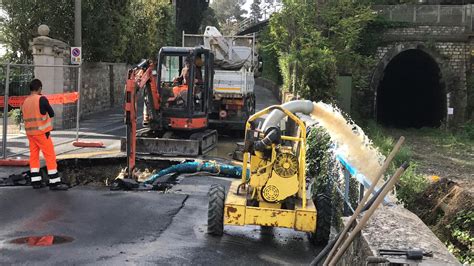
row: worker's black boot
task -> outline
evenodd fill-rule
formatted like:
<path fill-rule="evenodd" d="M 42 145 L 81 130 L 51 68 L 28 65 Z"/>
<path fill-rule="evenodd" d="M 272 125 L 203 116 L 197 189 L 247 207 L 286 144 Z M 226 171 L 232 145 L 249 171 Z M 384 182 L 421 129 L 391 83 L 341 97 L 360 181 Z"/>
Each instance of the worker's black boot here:
<path fill-rule="evenodd" d="M 30 174 L 31 184 L 34 189 L 38 189 L 43 187 L 42 181 L 42 177 L 40 173 L 39 172 L 37 173 L 32 173 Z"/>
<path fill-rule="evenodd" d="M 69 189 L 69 187 L 68 185 L 61 182 L 61 179 L 58 173 L 54 173 L 56 174 L 47 175 L 49 176 L 49 186 L 50 190 L 57 191 L 64 191 Z"/>

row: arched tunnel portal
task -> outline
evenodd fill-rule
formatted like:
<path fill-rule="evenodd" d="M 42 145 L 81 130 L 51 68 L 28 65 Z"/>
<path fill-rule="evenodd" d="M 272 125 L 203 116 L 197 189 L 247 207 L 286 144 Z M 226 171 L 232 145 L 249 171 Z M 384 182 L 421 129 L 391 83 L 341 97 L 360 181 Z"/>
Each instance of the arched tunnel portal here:
<path fill-rule="evenodd" d="M 383 76 L 378 85 L 376 99 L 376 117 L 378 122 L 386 126 L 405 128 L 436 127 L 440 126 L 445 117 L 446 111 L 446 95 L 444 85 L 441 81 L 441 73 L 439 65 L 432 56 L 420 49 L 408 49 L 394 56 L 386 66 L 383 72 Z"/>

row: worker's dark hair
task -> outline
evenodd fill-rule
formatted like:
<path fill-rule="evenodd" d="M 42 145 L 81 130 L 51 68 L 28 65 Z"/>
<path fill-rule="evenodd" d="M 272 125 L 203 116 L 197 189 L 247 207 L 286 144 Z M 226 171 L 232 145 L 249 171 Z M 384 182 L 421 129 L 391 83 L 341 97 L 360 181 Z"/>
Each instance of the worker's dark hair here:
<path fill-rule="evenodd" d="M 31 81 L 29 87 L 30 85 L 30 91 L 38 91 L 41 87 L 42 89 L 42 83 L 39 79 L 35 79 Z"/>

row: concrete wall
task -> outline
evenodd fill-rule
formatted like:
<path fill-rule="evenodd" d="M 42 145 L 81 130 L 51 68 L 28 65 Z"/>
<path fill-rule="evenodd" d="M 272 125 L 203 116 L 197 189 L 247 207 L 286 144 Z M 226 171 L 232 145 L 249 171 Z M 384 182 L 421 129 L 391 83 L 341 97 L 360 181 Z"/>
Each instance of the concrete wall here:
<path fill-rule="evenodd" d="M 128 68 L 125 63 L 104 63 L 84 63 L 82 66 L 81 79 L 82 81 L 81 116 L 85 116 L 109 109 L 114 107 L 123 106 L 124 96 L 124 88 L 126 81 Z"/>
<path fill-rule="evenodd" d="M 380 206 L 369 220 L 367 225 L 358 236 L 357 236 L 339 262 L 338 265 L 366 265 L 367 258 L 370 256 L 378 256 L 378 249 L 400 249 L 419 248 L 424 250 L 433 252 L 433 258 L 426 257 L 416 265 L 460 265 L 456 258 L 450 253 L 444 245 L 424 223 L 414 214 L 400 206 Z M 393 263 L 400 259 L 404 259 L 404 256 L 383 256 Z M 347 222 L 348 218 L 343 220 Z"/>

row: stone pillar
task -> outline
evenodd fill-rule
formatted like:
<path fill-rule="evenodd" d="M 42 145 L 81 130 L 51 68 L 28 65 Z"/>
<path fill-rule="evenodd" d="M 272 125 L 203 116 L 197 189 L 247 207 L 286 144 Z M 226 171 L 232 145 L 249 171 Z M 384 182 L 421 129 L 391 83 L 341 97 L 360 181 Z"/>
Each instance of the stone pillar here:
<path fill-rule="evenodd" d="M 64 89 L 65 79 L 64 80 L 65 69 L 60 65 L 64 65 L 69 56 L 70 47 L 65 43 L 59 40 L 53 39 L 48 36 L 50 30 L 47 25 L 40 25 L 38 28 L 38 32 L 39 36 L 35 38 L 29 43 L 32 50 L 34 65 L 48 65 L 43 67 L 35 67 L 34 72 L 35 78 L 41 79 L 43 86 L 42 93 L 45 95 L 63 93 Z M 52 105 L 55 112 L 54 126 L 57 130 L 63 128 L 65 118 L 63 105 Z"/>

